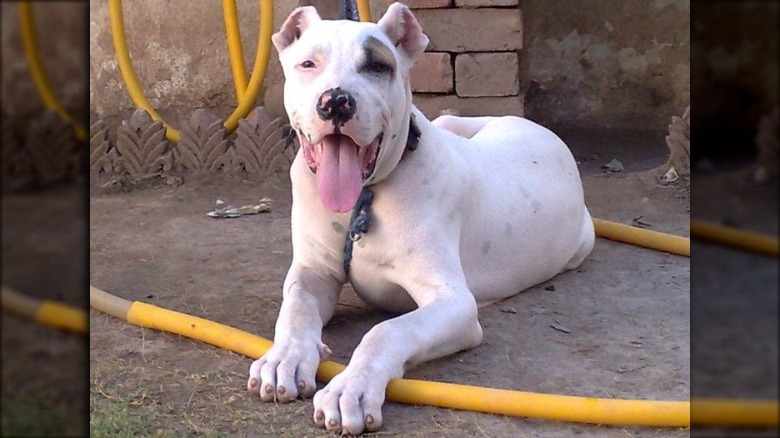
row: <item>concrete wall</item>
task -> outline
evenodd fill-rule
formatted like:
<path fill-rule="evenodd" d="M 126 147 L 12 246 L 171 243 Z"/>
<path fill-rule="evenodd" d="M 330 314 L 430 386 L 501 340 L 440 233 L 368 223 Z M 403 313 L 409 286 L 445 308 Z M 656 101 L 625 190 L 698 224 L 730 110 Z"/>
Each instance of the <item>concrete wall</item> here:
<path fill-rule="evenodd" d="M 525 93 L 525 115 L 548 125 L 615 127 L 631 126 L 664 129 L 672 115 L 680 113 L 689 100 L 689 0 L 619 1 L 605 0 L 525 0 L 518 6 L 502 6 L 522 9 L 523 30 L 518 36 L 519 71 L 493 73 L 500 75 L 520 75 L 518 107 L 521 112 Z M 137 73 L 153 105 L 166 117 L 174 121 L 189 114 L 197 107 L 210 107 L 219 117 L 226 117 L 236 105 L 219 2 L 136 0 L 124 3 L 127 34 Z M 107 2 L 91 2 L 89 7 L 90 31 L 90 109 L 102 117 L 127 117 L 134 108 L 125 90 L 115 61 L 108 22 Z M 256 1 L 238 2 L 245 56 L 250 62 L 254 59 L 258 26 L 258 7 Z M 281 111 L 281 71 L 274 51 L 262 96 L 265 103 L 275 114 Z M 275 1 L 275 30 L 297 4 L 314 4 L 324 9 L 321 15 L 334 18 L 338 11 L 335 0 Z M 389 2 L 385 0 L 372 1 L 372 19 L 377 20 Z M 456 0 L 433 3 L 472 7 L 486 3 Z M 437 12 L 423 9 L 418 12 L 428 20 L 435 19 Z M 450 26 L 454 35 L 462 32 L 457 26 Z M 442 100 L 442 110 L 453 102 Z M 490 26 L 484 26 L 484 32 L 491 32 Z"/>
<path fill-rule="evenodd" d="M 526 92 L 526 116 L 550 126 L 638 127 L 665 129 L 672 115 L 679 115 L 689 102 L 690 84 L 690 4 L 688 0 L 659 0 L 625 1 L 603 0 L 523 0 L 522 4 L 525 28 L 525 44 L 521 54 L 522 87 Z"/>
<path fill-rule="evenodd" d="M 34 14 L 41 62 L 55 94 L 66 109 L 77 117 L 81 114 L 86 114 L 86 89 L 88 85 L 86 62 L 87 57 L 85 28 L 87 7 L 85 3 L 69 2 L 47 2 L 43 5 L 35 1 L 32 9 Z M 24 53 L 19 27 L 18 5 L 12 2 L 4 2 L 0 5 L 2 21 L 2 49 L 0 83 L 2 95 L 2 110 L 5 115 L 12 116 L 19 121 L 35 116 L 42 111 L 43 105 L 35 89 Z"/>
<path fill-rule="evenodd" d="M 221 118 L 227 117 L 237 105 L 227 48 L 221 3 L 215 1 L 167 0 L 135 0 L 123 2 L 123 7 L 126 35 L 135 70 L 153 107 L 166 119 L 174 123 L 183 117 L 187 117 L 197 108 L 208 108 Z M 108 4 L 104 1 L 92 1 L 89 6 L 90 88 L 90 110 L 99 116 L 110 120 L 119 117 L 127 118 L 135 108 L 126 91 L 116 62 L 108 16 Z M 251 72 L 257 48 L 260 14 L 259 1 L 237 1 L 240 30 L 247 72 Z M 270 106 L 274 115 L 282 115 L 282 73 L 273 47 L 268 70 L 259 101 Z M 340 11 L 335 0 L 274 1 L 274 32 L 297 5 L 316 5 L 324 18 L 337 18 Z M 373 1 L 372 13 L 377 18 L 383 10 L 381 2 Z"/>
<path fill-rule="evenodd" d="M 778 43 L 777 31 L 780 18 L 780 3 L 757 0 L 736 2 L 727 0 L 707 2 L 707 8 L 698 7 L 691 28 L 695 43 L 690 54 L 695 67 L 692 73 L 694 95 L 707 97 L 697 99 L 697 108 L 694 114 L 695 128 L 713 130 L 720 137 L 725 129 L 747 130 L 749 136 L 753 135 L 760 117 L 778 105 L 780 94 L 778 87 Z M 707 147 L 714 147 L 716 142 L 712 142 Z M 744 142 L 734 142 L 741 146 Z"/>
<path fill-rule="evenodd" d="M 199 107 L 211 108 L 219 117 L 228 117 L 236 103 L 228 55 L 221 3 L 183 0 L 158 1 L 154 0 L 123 1 L 124 19 L 129 50 L 136 73 L 152 106 L 173 124 Z M 108 15 L 108 1 L 92 1 L 89 8 L 90 86 L 90 110 L 102 118 L 120 114 L 127 117 L 135 108 L 126 90 L 116 61 Z M 240 1 L 238 5 L 239 21 L 247 68 L 251 72 L 256 50 L 259 21 L 258 1 Z M 290 12 L 283 7 L 289 2 L 276 2 L 279 17 Z M 279 75 L 269 74 L 267 80 L 270 84 L 279 79 Z"/>

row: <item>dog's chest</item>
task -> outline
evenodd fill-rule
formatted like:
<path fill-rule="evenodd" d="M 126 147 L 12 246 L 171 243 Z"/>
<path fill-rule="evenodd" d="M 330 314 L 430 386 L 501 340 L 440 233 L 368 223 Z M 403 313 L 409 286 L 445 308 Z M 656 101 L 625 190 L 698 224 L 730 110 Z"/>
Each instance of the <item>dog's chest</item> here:
<path fill-rule="evenodd" d="M 367 231 L 354 240 L 348 236 L 349 219 L 347 215 L 329 215 L 309 223 L 305 232 L 308 236 L 303 239 L 306 243 L 307 256 L 311 256 L 328 264 L 334 272 L 345 272 L 345 264 L 349 268 L 345 278 L 347 282 L 351 283 L 356 293 L 370 305 L 387 311 L 398 312 L 408 311 L 414 308 L 414 302 L 404 290 L 398 286 L 399 279 L 407 268 L 408 257 L 403 257 L 410 247 L 410 240 L 405 238 L 403 233 L 397 232 L 399 218 L 383 207 L 385 203 L 380 200 L 371 210 L 372 222 Z"/>
<path fill-rule="evenodd" d="M 348 215 L 327 215 L 316 220 L 300 221 L 306 224 L 306 228 L 294 230 L 294 234 L 301 233 L 301 241 L 306 243 L 303 247 L 307 257 L 326 262 L 334 272 L 342 271 L 348 265 L 349 274 L 346 279 L 355 282 L 362 286 L 370 285 L 372 289 L 383 289 L 382 285 L 392 281 L 392 276 L 397 267 L 397 248 L 402 242 L 395 236 L 388 235 L 384 222 L 392 219 L 388 216 L 374 222 L 365 233 L 351 239 L 349 234 L 350 224 Z"/>
<path fill-rule="evenodd" d="M 354 243 L 350 264 L 348 279 L 358 295 L 369 304 L 387 311 L 396 312 L 408 311 L 414 308 L 414 303 L 410 296 L 397 283 L 397 277 L 402 274 L 404 264 L 397 251 L 401 243 L 376 232 L 372 236 L 370 232 Z"/>

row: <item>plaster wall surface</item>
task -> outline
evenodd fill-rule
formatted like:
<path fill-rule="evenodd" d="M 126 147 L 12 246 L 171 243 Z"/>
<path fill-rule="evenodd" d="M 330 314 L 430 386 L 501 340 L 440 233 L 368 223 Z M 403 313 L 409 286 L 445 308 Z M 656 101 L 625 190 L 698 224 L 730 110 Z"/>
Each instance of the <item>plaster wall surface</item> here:
<path fill-rule="evenodd" d="M 685 0 L 618 1 L 603 0 L 524 0 L 522 4 L 524 18 L 525 40 L 521 56 L 521 81 L 526 97 L 525 116 L 549 126 L 582 127 L 620 127 L 665 129 L 673 115 L 680 115 L 690 100 L 690 2 Z"/>
<path fill-rule="evenodd" d="M 689 0 L 622 1 L 590 0 L 526 0 L 521 3 L 523 21 L 522 48 L 518 50 L 519 62 L 520 98 L 518 109 L 528 117 L 551 127 L 619 127 L 665 129 L 672 115 L 679 115 L 689 102 L 690 82 Z M 123 3 L 129 47 L 137 73 L 153 106 L 165 117 L 175 120 L 190 115 L 195 108 L 208 107 L 219 117 L 228 116 L 236 104 L 229 64 L 221 6 L 213 2 L 135 0 Z M 128 117 L 134 108 L 119 74 L 112 45 L 107 2 L 91 2 L 89 7 L 90 91 L 90 110 L 101 117 Z M 259 10 L 257 2 L 238 2 L 241 32 L 247 69 L 251 70 L 257 45 Z M 282 115 L 282 74 L 273 50 L 264 87 L 258 103 L 266 105 L 273 115 Z M 278 28 L 292 9 L 299 4 L 315 4 L 324 17 L 335 18 L 339 11 L 332 0 L 274 2 L 274 29 Z M 387 1 L 373 1 L 372 17 L 375 21 L 381 16 Z M 437 10 L 420 10 L 433 17 Z M 496 72 L 513 76 L 519 72 Z"/>

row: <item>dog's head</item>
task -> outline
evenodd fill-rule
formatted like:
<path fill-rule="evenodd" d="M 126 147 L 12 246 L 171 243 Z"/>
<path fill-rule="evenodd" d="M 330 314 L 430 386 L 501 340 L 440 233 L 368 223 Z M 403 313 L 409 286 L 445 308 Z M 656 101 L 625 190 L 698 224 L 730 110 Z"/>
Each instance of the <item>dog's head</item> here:
<path fill-rule="evenodd" d="M 399 162 L 406 144 L 412 101 L 408 77 L 410 69 L 428 44 L 428 39 L 410 10 L 403 4 L 393 3 L 378 23 L 362 23 L 343 20 L 322 20 L 313 7 L 302 7 L 295 9 L 272 39 L 278 52 L 285 76 L 284 103 L 292 127 L 298 135 L 305 160 L 316 177 L 320 200 L 327 209 L 339 212 L 349 211 L 355 203 L 363 186 L 375 183 L 386 177 Z"/>

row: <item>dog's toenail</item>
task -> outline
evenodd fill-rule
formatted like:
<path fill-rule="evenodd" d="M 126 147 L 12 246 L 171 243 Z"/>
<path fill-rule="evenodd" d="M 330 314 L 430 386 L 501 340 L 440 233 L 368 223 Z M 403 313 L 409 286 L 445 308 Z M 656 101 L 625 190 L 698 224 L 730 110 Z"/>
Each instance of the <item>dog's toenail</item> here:
<path fill-rule="evenodd" d="M 286 391 L 285 387 L 280 385 L 277 389 L 277 393 L 281 395 L 284 395 Z"/>
<path fill-rule="evenodd" d="M 365 418 L 365 422 L 368 426 L 369 425 L 373 424 L 374 420 L 373 416 L 369 414 Z"/>
<path fill-rule="evenodd" d="M 302 380 L 298 382 L 298 386 L 299 390 L 304 390 L 306 387 L 306 383 Z"/>
<path fill-rule="evenodd" d="M 320 421 L 324 419 L 324 415 L 323 411 L 318 410 L 315 414 L 315 417 L 317 421 Z"/>
<path fill-rule="evenodd" d="M 270 385 L 266 385 L 265 390 L 266 393 L 270 393 L 273 392 L 273 388 L 272 385 L 268 384 Z"/>
<path fill-rule="evenodd" d="M 328 421 L 329 426 L 334 427 L 335 427 L 339 424 L 338 423 L 336 419 L 332 419 Z"/>
<path fill-rule="evenodd" d="M 251 378 L 249 382 L 249 384 L 251 388 L 256 388 L 258 384 L 258 382 L 256 378 Z"/>

